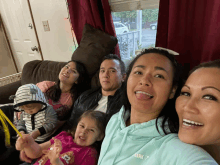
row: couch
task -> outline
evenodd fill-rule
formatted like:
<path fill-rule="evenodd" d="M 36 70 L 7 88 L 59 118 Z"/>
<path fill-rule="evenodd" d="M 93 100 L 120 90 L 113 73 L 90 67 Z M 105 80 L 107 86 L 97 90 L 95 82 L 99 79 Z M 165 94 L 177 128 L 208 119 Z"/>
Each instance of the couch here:
<path fill-rule="evenodd" d="M 108 54 L 112 53 L 117 43 L 117 38 L 95 28 L 88 24 L 87 23 L 84 27 L 81 41 L 77 49 L 75 50 L 70 59 L 77 61 L 79 61 L 84 64 L 92 81 L 91 82 L 91 87 L 94 88 L 100 86 L 98 78 L 98 74 L 97 72 L 101 63 L 103 57 Z M 19 86 L 30 83 L 34 83 L 35 84 L 39 82 L 47 80 L 50 81 L 56 81 L 59 73 L 61 69 L 65 64 L 65 62 L 49 61 L 48 60 L 42 61 L 38 60 L 34 60 L 29 62 L 24 65 L 22 72 L 21 80 L 15 82 L 4 86 L 0 87 L 0 104 L 5 104 L 14 102 L 13 100 L 9 100 L 9 96 L 15 94 Z"/>

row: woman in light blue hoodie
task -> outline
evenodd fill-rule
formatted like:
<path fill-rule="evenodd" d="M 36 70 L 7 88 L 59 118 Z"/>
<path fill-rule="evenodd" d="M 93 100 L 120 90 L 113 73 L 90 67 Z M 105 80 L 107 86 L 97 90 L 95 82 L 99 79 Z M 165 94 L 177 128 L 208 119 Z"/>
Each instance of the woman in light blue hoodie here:
<path fill-rule="evenodd" d="M 126 96 L 124 105 L 119 112 L 112 117 L 107 125 L 105 138 L 103 142 L 98 163 L 100 165 L 153 165 L 203 165 L 217 164 L 209 154 L 199 147 L 181 142 L 178 138 L 177 134 L 178 130 L 178 118 L 174 107 L 180 79 L 179 65 L 173 56 L 178 54 L 176 52 L 162 48 L 151 48 L 145 50 L 133 60 L 128 69 L 126 83 Z"/>

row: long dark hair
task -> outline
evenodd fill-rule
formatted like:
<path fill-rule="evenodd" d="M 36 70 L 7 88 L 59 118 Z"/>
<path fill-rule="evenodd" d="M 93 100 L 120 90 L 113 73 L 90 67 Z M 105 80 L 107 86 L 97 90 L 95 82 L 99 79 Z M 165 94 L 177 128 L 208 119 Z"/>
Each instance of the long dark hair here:
<path fill-rule="evenodd" d="M 74 62 L 76 65 L 76 69 L 79 74 L 79 76 L 77 80 L 78 83 L 76 84 L 74 83 L 71 88 L 70 91 L 73 100 L 76 100 L 81 93 L 90 88 L 90 86 L 88 74 L 85 67 L 82 63 L 77 61 L 72 60 L 66 63 Z M 46 92 L 46 96 L 55 102 L 57 102 L 60 98 L 62 92 L 61 91 L 60 86 L 60 82 L 59 77 L 55 85 L 49 88 Z"/>
<path fill-rule="evenodd" d="M 162 49 L 156 48 L 148 48 L 150 49 L 145 49 L 137 56 L 134 59 L 130 64 L 127 71 L 127 76 L 125 81 L 124 92 L 124 105 L 126 110 L 131 110 L 131 105 L 128 99 L 127 94 L 127 82 L 133 67 L 133 66 L 138 59 L 143 55 L 151 53 L 156 53 L 164 56 L 168 58 L 172 64 L 173 70 L 173 78 L 172 87 L 177 87 L 177 89 L 175 95 L 173 99 L 169 99 L 157 118 L 156 121 L 156 126 L 159 133 L 158 124 L 158 118 L 162 116 L 163 116 L 162 127 L 164 133 L 167 134 L 171 132 L 172 133 L 177 133 L 179 128 L 179 124 L 178 117 L 177 113 L 175 109 L 175 101 L 178 96 L 180 91 L 183 84 L 182 78 L 180 77 L 182 68 L 180 64 L 177 61 L 174 56 L 167 51 Z M 166 120 L 168 123 L 169 130 L 167 131 L 165 127 Z"/>

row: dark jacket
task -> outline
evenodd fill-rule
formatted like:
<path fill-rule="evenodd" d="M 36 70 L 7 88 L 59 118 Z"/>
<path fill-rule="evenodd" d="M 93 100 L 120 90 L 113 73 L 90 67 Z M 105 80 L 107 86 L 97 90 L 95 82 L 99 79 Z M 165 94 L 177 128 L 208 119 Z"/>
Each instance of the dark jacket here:
<path fill-rule="evenodd" d="M 77 125 L 78 119 L 82 113 L 88 110 L 92 110 L 96 108 L 98 105 L 99 100 L 102 98 L 101 88 L 97 88 L 99 89 L 94 89 L 88 90 L 81 94 L 75 102 L 74 105 L 71 115 L 71 117 L 67 121 L 64 127 L 64 129 L 71 129 L 72 127 Z M 120 87 L 115 93 L 113 96 L 108 96 L 107 109 L 106 113 L 107 115 L 107 122 L 111 117 L 111 116 L 118 112 L 122 106 L 122 90 Z"/>

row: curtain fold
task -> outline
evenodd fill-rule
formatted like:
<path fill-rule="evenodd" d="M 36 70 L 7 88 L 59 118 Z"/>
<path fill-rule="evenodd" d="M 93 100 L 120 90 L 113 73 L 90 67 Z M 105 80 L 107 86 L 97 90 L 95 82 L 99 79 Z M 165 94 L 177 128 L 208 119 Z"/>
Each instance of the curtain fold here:
<path fill-rule="evenodd" d="M 218 59 L 220 58 L 220 43 L 219 45 L 220 37 L 220 0 L 177 0 L 160 0 L 157 35 L 156 40 L 156 46 L 163 47 L 171 49 L 180 53 L 178 57 L 177 55 L 177 60 L 184 66 L 185 72 L 202 62 Z"/>
<path fill-rule="evenodd" d="M 84 25 L 87 23 L 98 29 L 103 31 L 111 35 L 116 37 L 116 35 L 114 27 L 112 18 L 109 4 L 107 0 L 67 0 L 71 22 L 74 33 L 75 33 L 78 44 L 80 44 L 81 39 L 82 37 L 82 33 Z M 120 55 L 118 43 L 115 48 L 115 52 L 114 53 L 118 55 L 120 58 Z"/>

